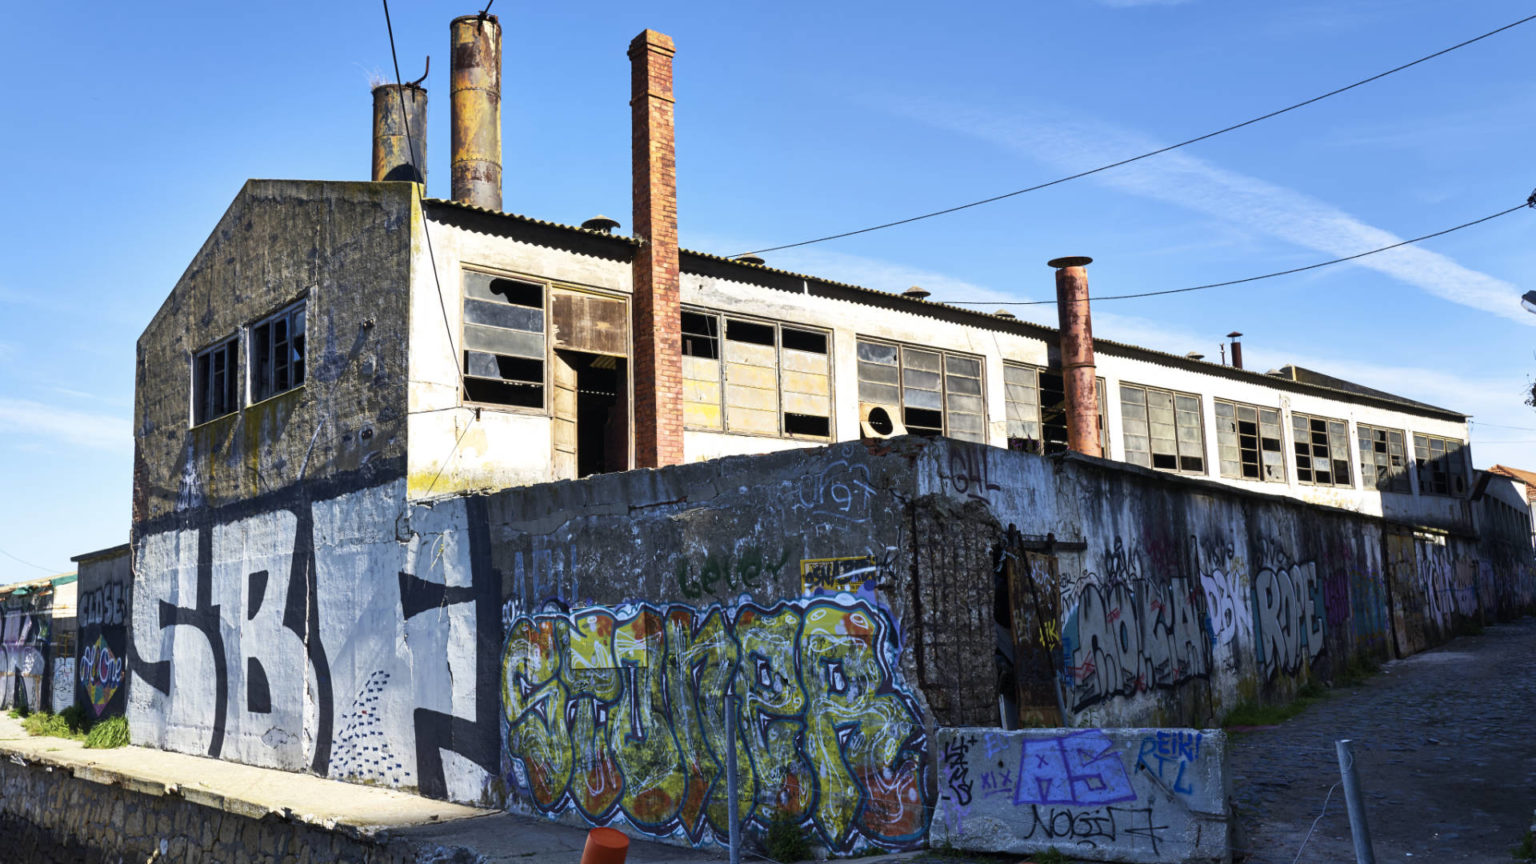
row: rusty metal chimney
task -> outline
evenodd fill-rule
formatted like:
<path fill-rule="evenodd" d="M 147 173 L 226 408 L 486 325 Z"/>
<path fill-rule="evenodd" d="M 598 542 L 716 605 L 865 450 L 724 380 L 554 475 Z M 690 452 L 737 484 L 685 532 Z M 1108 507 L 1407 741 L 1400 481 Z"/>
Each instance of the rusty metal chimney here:
<path fill-rule="evenodd" d="M 1047 265 L 1056 269 L 1057 302 L 1060 328 L 1061 369 L 1066 400 L 1068 447 L 1074 451 L 1097 457 L 1103 456 L 1098 427 L 1098 405 L 1088 289 L 1085 268 L 1093 260 L 1087 257 L 1076 256 L 1053 259 Z"/>
<path fill-rule="evenodd" d="M 451 110 L 452 146 L 451 167 L 453 200 L 497 211 L 502 210 L 501 113 L 501 30 L 496 15 L 482 14 L 458 17 L 451 22 Z"/>
<path fill-rule="evenodd" d="M 1241 348 L 1241 343 L 1237 340 L 1244 334 L 1234 331 L 1228 334 L 1228 338 L 1232 340 L 1231 345 L 1231 363 L 1232 367 L 1239 369 L 1243 368 Z"/>
<path fill-rule="evenodd" d="M 372 181 L 406 181 L 426 184 L 427 91 L 416 83 L 379 85 L 373 89 Z"/>

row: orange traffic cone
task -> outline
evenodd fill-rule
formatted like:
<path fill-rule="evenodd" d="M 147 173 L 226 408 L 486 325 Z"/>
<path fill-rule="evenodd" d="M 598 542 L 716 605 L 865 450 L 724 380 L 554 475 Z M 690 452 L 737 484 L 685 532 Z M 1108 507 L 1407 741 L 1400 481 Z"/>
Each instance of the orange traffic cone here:
<path fill-rule="evenodd" d="M 624 864 L 629 846 L 629 838 L 619 831 L 611 828 L 600 827 L 589 830 L 580 864 Z"/>

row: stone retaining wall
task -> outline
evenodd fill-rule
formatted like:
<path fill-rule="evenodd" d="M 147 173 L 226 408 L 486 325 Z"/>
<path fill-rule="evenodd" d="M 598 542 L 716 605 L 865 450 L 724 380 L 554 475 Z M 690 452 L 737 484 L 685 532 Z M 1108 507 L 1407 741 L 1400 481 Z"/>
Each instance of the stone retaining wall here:
<path fill-rule="evenodd" d="M 13 755 L 0 762 L 0 864 L 127 864 L 133 862 L 162 862 L 228 864 L 324 864 L 337 861 L 373 864 L 415 864 L 473 862 L 477 857 L 462 850 L 418 847 L 380 831 L 372 832 L 347 826 L 309 823 L 294 814 L 245 812 L 250 806 L 207 793 L 139 782 L 123 775 L 27 761 Z"/>

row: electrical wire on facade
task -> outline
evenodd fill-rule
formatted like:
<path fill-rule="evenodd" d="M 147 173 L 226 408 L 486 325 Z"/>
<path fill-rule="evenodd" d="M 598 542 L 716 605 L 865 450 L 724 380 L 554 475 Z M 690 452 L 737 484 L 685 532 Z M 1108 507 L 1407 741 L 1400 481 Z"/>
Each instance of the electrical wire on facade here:
<path fill-rule="evenodd" d="M 1185 293 L 1248 283 L 1304 272 L 1359 259 L 1445 235 L 1492 220 L 1532 206 L 1526 202 L 1513 207 L 1452 227 L 1356 254 L 1295 268 L 1239 279 L 1180 288 L 1116 295 L 1092 297 L 1094 303 L 1110 300 L 1122 300 Z M 1023 306 L 1056 304 L 1056 299 L 1020 301 L 973 300 L 945 301 L 951 305 L 980 305 Z"/>
<path fill-rule="evenodd" d="M 1535 14 L 1380 73 L 1288 106 L 1193 138 L 1101 166 L 1014 191 L 911 217 L 807 240 L 740 253 L 736 257 L 743 255 L 757 255 L 834 240 L 907 224 L 980 206 L 1040 190 L 1137 162 L 1219 136 L 1293 111 L 1408 69 L 1536 19 Z"/>

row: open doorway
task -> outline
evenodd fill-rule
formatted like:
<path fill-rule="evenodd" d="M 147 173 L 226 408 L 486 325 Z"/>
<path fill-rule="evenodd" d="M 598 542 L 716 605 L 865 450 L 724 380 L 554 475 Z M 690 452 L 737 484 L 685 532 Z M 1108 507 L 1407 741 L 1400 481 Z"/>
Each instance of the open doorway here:
<path fill-rule="evenodd" d="M 569 350 L 557 350 L 555 368 L 555 448 L 557 475 L 568 478 L 625 470 L 629 467 L 627 383 L 627 363 L 622 357 Z"/>

